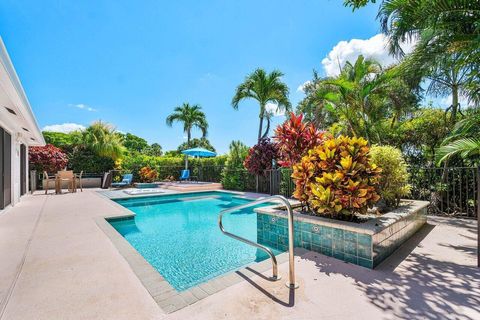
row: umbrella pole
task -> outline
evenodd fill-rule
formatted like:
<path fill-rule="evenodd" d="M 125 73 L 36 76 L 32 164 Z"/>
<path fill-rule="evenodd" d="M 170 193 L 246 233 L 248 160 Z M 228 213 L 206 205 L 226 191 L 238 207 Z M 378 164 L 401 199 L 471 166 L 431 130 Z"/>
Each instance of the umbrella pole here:
<path fill-rule="evenodd" d="M 189 169 L 188 168 L 188 155 L 185 155 L 185 170 Z"/>

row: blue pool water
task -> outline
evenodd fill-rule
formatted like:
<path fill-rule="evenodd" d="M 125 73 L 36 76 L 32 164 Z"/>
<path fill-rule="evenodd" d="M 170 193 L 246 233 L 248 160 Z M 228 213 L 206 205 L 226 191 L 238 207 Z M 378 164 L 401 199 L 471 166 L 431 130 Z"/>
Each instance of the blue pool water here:
<path fill-rule="evenodd" d="M 109 221 L 111 225 L 178 291 L 184 290 L 232 270 L 238 269 L 248 264 L 269 258 L 264 252 L 225 235 L 218 228 L 218 216 L 221 210 L 245 203 L 250 201 L 236 197 L 232 194 L 216 192 L 176 195 L 167 195 L 133 199 L 117 200 L 118 203 L 136 213 L 135 219 Z M 257 241 L 257 214 L 250 208 L 224 215 L 224 220 L 225 229 L 253 241 Z M 272 248 L 276 255 L 281 252 Z"/>

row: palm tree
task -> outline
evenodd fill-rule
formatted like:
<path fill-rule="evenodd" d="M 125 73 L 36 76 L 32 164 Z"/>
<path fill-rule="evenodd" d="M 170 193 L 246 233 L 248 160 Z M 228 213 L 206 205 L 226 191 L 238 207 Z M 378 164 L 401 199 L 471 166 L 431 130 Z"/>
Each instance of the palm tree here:
<path fill-rule="evenodd" d="M 396 95 L 392 95 L 389 88 L 397 78 L 397 71 L 393 68 L 384 71 L 380 64 L 373 60 L 365 59 L 361 54 L 354 63 L 347 62 L 338 76 L 320 79 L 314 75 L 314 82 L 307 87 L 307 97 L 300 103 L 300 107 L 320 114 L 325 119 L 327 115 L 331 118 L 326 124 L 337 122 L 343 123 L 349 134 L 356 136 L 363 136 L 378 143 L 381 138 L 376 128 L 386 116 L 398 117 L 400 107 L 405 108 L 409 105 L 405 101 L 400 105 L 394 101 L 400 99 Z M 401 97 L 406 97 L 408 92 L 404 92 Z M 309 118 L 320 118 L 314 115 Z"/>
<path fill-rule="evenodd" d="M 121 157 L 125 151 L 125 147 L 123 145 L 122 137 L 118 134 L 115 129 L 111 124 L 105 123 L 101 121 L 96 121 L 81 133 L 81 145 L 91 149 L 100 156 L 112 158 L 114 160 L 121 158 Z"/>
<path fill-rule="evenodd" d="M 390 52 L 398 56 L 403 56 L 402 43 L 408 40 L 417 39 L 416 44 L 412 53 L 408 55 L 407 61 L 410 66 L 410 70 L 430 79 L 433 85 L 430 89 L 435 93 L 440 91 L 443 95 L 446 90 L 450 90 L 453 96 L 452 111 L 452 121 L 456 117 L 458 106 L 458 94 L 461 90 L 470 100 L 479 102 L 480 98 L 479 74 L 480 70 L 480 47 L 477 42 L 480 32 L 478 25 L 480 18 L 480 2 L 468 0 L 385 0 L 381 2 L 378 17 L 381 22 L 383 32 L 388 35 Z M 352 4 L 356 1 L 348 1 Z"/>
<path fill-rule="evenodd" d="M 191 132 L 192 128 L 196 127 L 202 131 L 202 137 L 206 137 L 208 128 L 208 125 L 205 114 L 200 106 L 196 104 L 191 106 L 189 103 L 183 103 L 182 105 L 175 108 L 173 113 L 170 114 L 166 119 L 166 124 L 171 127 L 174 122 L 179 122 L 183 123 L 183 129 L 187 136 L 187 144 L 190 148 Z"/>
<path fill-rule="evenodd" d="M 464 159 L 476 155 L 480 155 L 480 139 L 468 138 L 464 138 L 462 139 L 456 140 L 444 146 L 440 147 L 437 151 L 437 163 L 439 164 L 443 163 L 450 158 L 455 155 L 460 155 Z"/>
<path fill-rule="evenodd" d="M 442 146 L 437 149 L 436 158 L 438 164 L 445 163 L 453 156 L 458 155 L 464 159 L 480 154 L 480 140 L 478 137 L 480 133 L 480 113 L 476 112 L 475 113 L 456 123 L 456 124 L 449 137 L 445 139 Z"/>
<path fill-rule="evenodd" d="M 275 70 L 268 74 L 265 70 L 259 68 L 245 78 L 245 81 L 239 85 L 236 89 L 235 95 L 232 99 L 232 106 L 237 111 L 240 101 L 251 98 L 257 101 L 260 107 L 259 118 L 259 123 L 258 140 L 267 137 L 270 126 L 270 121 L 271 115 L 266 109 L 267 103 L 273 103 L 277 105 L 277 110 L 287 112 L 291 110 L 291 105 L 288 99 L 289 91 L 288 86 L 280 80 L 284 73 L 277 70 Z M 264 133 L 263 131 L 263 122 L 265 118 L 267 121 L 267 127 Z"/>

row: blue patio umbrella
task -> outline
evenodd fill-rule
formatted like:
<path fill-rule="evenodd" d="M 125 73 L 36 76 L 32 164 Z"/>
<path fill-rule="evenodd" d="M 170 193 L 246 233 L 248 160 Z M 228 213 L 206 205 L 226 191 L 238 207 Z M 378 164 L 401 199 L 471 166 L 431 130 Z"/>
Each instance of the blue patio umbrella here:
<path fill-rule="evenodd" d="M 183 154 L 187 155 L 186 159 L 185 160 L 185 169 L 188 169 L 188 156 L 205 157 L 214 157 L 217 155 L 216 153 L 206 149 L 197 147 L 197 148 L 188 149 L 181 152 Z"/>

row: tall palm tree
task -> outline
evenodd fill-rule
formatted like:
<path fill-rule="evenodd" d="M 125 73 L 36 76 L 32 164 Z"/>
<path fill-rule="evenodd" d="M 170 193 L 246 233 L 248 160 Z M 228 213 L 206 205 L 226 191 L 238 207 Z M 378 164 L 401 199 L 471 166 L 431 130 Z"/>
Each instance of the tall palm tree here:
<path fill-rule="evenodd" d="M 267 137 L 270 126 L 270 121 L 271 115 L 266 109 L 267 103 L 273 103 L 277 105 L 277 111 L 290 111 L 291 105 L 288 99 L 289 91 L 288 86 L 280 80 L 284 73 L 277 70 L 268 73 L 264 70 L 259 68 L 245 78 L 245 81 L 239 85 L 236 89 L 235 95 L 232 99 L 232 105 L 235 110 L 237 110 L 240 102 L 246 99 L 255 99 L 259 104 L 260 109 L 259 116 L 259 123 L 258 140 Z M 267 127 L 264 133 L 263 131 L 263 123 L 266 118 Z"/>
<path fill-rule="evenodd" d="M 478 22 L 480 18 L 480 2 L 468 0 L 383 0 L 380 5 L 378 16 L 381 22 L 383 32 L 388 35 L 390 52 L 398 56 L 404 56 L 402 45 L 406 40 L 417 39 L 413 52 L 409 54 L 407 60 L 410 70 L 430 79 L 433 85 L 430 89 L 436 94 L 440 91 L 443 95 L 446 89 L 452 92 L 453 102 L 451 107 L 453 121 L 456 117 L 458 106 L 458 92 L 463 93 L 472 101 L 480 102 L 480 48 L 478 41 L 480 34 L 480 28 Z"/>
<path fill-rule="evenodd" d="M 191 132 L 192 128 L 196 127 L 202 131 L 202 136 L 206 138 L 208 128 L 208 124 L 205 113 L 201 110 L 201 106 L 197 105 L 198 104 L 192 105 L 188 103 L 183 103 L 182 105 L 175 108 L 173 113 L 170 114 L 166 119 L 166 124 L 171 127 L 174 122 L 179 122 L 183 123 L 183 129 L 187 136 L 187 145 L 190 146 L 191 136 Z"/>
<path fill-rule="evenodd" d="M 123 145 L 122 137 L 120 136 L 112 125 L 101 121 L 94 122 L 77 137 L 82 139 L 79 144 L 91 149 L 100 156 L 111 158 L 115 160 L 121 157 L 125 151 L 125 147 Z"/>

